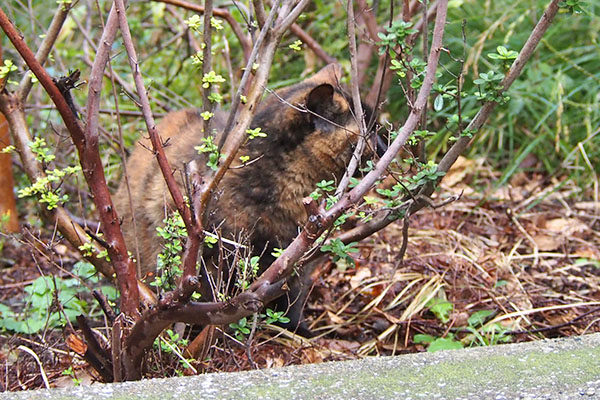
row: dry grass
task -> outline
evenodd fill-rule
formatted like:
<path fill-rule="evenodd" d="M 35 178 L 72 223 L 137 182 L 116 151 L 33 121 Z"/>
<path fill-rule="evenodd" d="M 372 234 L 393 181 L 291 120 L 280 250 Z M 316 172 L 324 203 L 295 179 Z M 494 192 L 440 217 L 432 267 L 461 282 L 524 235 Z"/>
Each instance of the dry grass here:
<path fill-rule="evenodd" d="M 493 182 L 496 176 L 476 162 L 462 160 L 444 181 L 443 196 L 465 192 L 460 200 L 437 210 L 424 210 L 412 218 L 406 257 L 401 263 L 396 259 L 402 240 L 402 229 L 399 223 L 393 224 L 362 245 L 356 268 L 341 270 L 330 262 L 321 269 L 306 312 L 312 330 L 317 336 L 310 339 L 283 339 L 275 342 L 288 348 L 256 364 L 262 366 L 413 352 L 426 350 L 424 345 L 413 341 L 415 334 L 422 333 L 445 338 L 450 334 L 465 347 L 490 343 L 530 341 L 550 337 L 570 336 L 600 331 L 600 204 L 593 202 L 572 202 L 573 194 L 580 198 L 586 194 L 570 181 L 547 180 L 535 175 L 517 175 L 506 188 L 494 189 Z M 443 322 L 430 311 L 431 299 L 444 299 L 453 305 L 448 320 Z M 260 339 L 271 345 L 273 332 L 262 331 L 251 356 L 262 360 Z M 479 310 L 491 310 L 491 315 L 482 325 L 469 324 L 468 318 Z M 479 191 L 473 191 L 471 179 L 476 174 L 479 182 L 491 182 Z M 248 358 L 240 351 L 241 359 Z"/>

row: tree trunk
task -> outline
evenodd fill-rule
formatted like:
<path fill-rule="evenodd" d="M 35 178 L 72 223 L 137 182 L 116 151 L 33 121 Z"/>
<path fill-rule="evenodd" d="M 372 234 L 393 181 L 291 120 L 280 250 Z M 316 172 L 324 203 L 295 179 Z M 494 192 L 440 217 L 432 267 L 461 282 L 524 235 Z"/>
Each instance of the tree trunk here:
<path fill-rule="evenodd" d="M 14 181 L 12 171 L 12 163 L 10 154 L 0 154 L 0 230 L 4 232 L 13 233 L 19 231 L 19 225 L 17 216 L 16 203 L 13 190 L 14 186 Z M 0 150 L 11 144 L 10 143 L 9 127 L 4 115 L 0 113 Z M 3 217 L 8 214 L 8 221 Z"/>

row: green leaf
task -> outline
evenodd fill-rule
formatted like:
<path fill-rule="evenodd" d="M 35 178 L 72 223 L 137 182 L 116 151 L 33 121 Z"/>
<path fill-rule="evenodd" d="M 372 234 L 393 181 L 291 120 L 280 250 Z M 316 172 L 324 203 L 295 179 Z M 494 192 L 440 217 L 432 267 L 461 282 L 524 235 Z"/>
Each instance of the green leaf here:
<path fill-rule="evenodd" d="M 430 310 L 441 322 L 446 323 L 449 321 L 449 316 L 453 309 L 453 304 L 444 299 L 438 298 L 432 298 L 428 303 Z"/>
<path fill-rule="evenodd" d="M 491 315 L 496 311 L 492 310 L 481 310 L 472 314 L 468 319 L 468 323 L 470 326 L 475 327 L 482 326 L 489 316 Z"/>
<path fill-rule="evenodd" d="M 438 112 L 441 111 L 444 105 L 444 99 L 442 95 L 439 95 L 435 98 L 433 108 L 434 106 L 434 110 Z"/>
<path fill-rule="evenodd" d="M 413 338 L 413 342 L 416 344 L 428 344 L 432 343 L 436 338 L 434 336 L 426 334 L 415 334 Z"/>
<path fill-rule="evenodd" d="M 446 338 L 440 338 L 436 339 L 431 343 L 427 349 L 428 352 L 433 352 L 445 350 L 450 350 L 461 349 L 464 347 L 461 342 L 455 341 L 450 335 Z"/>

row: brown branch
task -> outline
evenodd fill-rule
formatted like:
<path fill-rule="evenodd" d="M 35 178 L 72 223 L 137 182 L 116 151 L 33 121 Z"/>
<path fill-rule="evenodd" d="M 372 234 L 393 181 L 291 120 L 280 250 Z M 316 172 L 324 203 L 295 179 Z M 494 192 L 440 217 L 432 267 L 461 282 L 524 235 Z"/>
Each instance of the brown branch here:
<path fill-rule="evenodd" d="M 404 21 L 409 21 L 411 18 L 414 11 L 411 11 L 411 9 L 414 10 L 414 7 L 411 7 L 411 1 L 409 0 L 403 0 L 402 15 L 403 22 Z M 413 5 L 416 6 L 416 4 Z"/>
<path fill-rule="evenodd" d="M 10 153 L 0 153 L 0 185 L 3 189 L 0 193 L 0 216 L 8 219 L 2 227 L 6 233 L 14 233 L 20 230 L 14 190 L 15 185 L 14 182 L 12 166 L 12 158 Z M 8 122 L 2 112 L 0 112 L 0 151 L 10 146 L 10 131 Z M 3 65 L 2 48 L 2 44 L 0 41 L 0 65 Z M 8 77 L 3 78 L 5 79 L 0 79 L 0 87 L 3 87 Z"/>
<path fill-rule="evenodd" d="M 119 281 L 119 288 L 121 292 L 121 310 L 130 315 L 136 315 L 139 301 L 139 293 L 135 273 L 134 265 L 127 255 L 124 239 L 118 221 L 118 217 L 112 204 L 109 191 L 106 183 L 101 159 L 99 155 L 97 138 L 86 138 L 85 134 L 76 117 L 71 111 L 66 101 L 44 68 L 39 64 L 34 55 L 21 36 L 16 30 L 2 9 L 0 7 L 0 26 L 48 94 L 56 106 L 77 148 L 85 179 L 93 194 L 105 235 L 110 246 L 107 250 L 115 268 Z"/>
<path fill-rule="evenodd" d="M 103 349 L 99 342 L 98 342 L 94 333 L 87 322 L 87 320 L 83 314 L 76 317 L 76 318 L 80 328 L 85 338 L 87 346 L 84 357 L 87 360 L 94 366 L 94 369 L 100 373 L 105 382 L 113 382 L 113 370 L 111 358 L 105 349 Z"/>
<path fill-rule="evenodd" d="M 34 182 L 38 179 L 44 178 L 45 174 L 28 144 L 32 141 L 22 104 L 16 93 L 2 93 L 0 96 L 0 111 L 6 116 L 7 122 L 11 130 L 14 144 L 16 148 L 25 172 L 30 182 Z M 85 244 L 90 243 L 94 245 L 96 254 L 104 249 L 92 241 L 88 241 L 88 235 L 80 225 L 72 220 L 64 208 L 59 206 L 56 209 L 44 211 L 43 214 L 46 219 L 57 226 L 62 235 L 76 248 Z M 94 256 L 86 257 L 86 259 L 95 266 L 96 270 L 105 276 L 111 278 L 114 273 L 112 266 L 105 261 Z"/>
<path fill-rule="evenodd" d="M 141 320 L 137 321 L 126 341 L 123 360 L 128 374 L 124 380 L 141 379 L 140 366 L 145 349 L 152 345 L 155 337 L 174 321 L 179 321 L 191 324 L 208 325 L 225 325 L 257 312 L 261 310 L 266 304 L 279 296 L 283 285 L 283 280 L 272 284 L 263 286 L 255 292 L 244 292 L 228 302 L 207 303 L 195 302 L 173 302 L 169 300 L 161 301 L 158 307 L 145 313 Z"/>
<path fill-rule="evenodd" d="M 422 51 L 425 63 L 429 62 L 428 61 L 426 56 L 428 49 L 428 34 L 427 29 L 423 29 L 422 32 L 423 37 L 422 40 Z M 417 147 L 418 152 L 417 156 L 421 162 L 426 163 L 425 146 L 425 141 L 421 140 Z M 424 130 L 426 129 L 427 121 L 427 104 L 426 104 L 423 112 L 421 118 L 419 129 Z M 427 0 L 423 0 L 423 12 L 421 21 L 428 21 L 428 9 Z"/>
<path fill-rule="evenodd" d="M 181 301 L 188 300 L 195 290 L 199 287 L 199 283 L 196 277 L 197 273 L 197 260 L 202 250 L 201 241 L 203 237 L 203 228 L 202 207 L 199 201 L 200 199 L 196 190 L 200 185 L 202 178 L 196 173 L 188 175 L 193 188 L 191 197 L 194 213 L 192 216 L 192 222 L 195 226 L 196 231 L 190 231 L 188 228 L 188 237 L 186 241 L 185 250 L 183 258 L 183 274 L 181 279 L 179 288 Z M 204 44 L 202 66 L 203 76 L 206 76 L 212 69 L 212 32 L 211 21 L 213 13 L 213 4 L 212 0 L 206 0 L 204 7 L 204 15 L 203 38 Z M 210 85 L 207 87 L 203 87 L 202 92 L 203 102 L 202 107 L 204 113 L 212 113 L 213 107 L 210 97 L 212 88 Z M 203 119 L 203 135 L 205 138 L 211 136 L 211 118 Z"/>
<path fill-rule="evenodd" d="M 111 70 L 104 70 L 103 75 L 108 79 L 117 83 L 129 98 L 135 99 L 135 89 L 126 81 L 118 74 Z M 166 103 L 156 97 L 153 97 L 153 103 L 167 112 L 171 111 L 171 107 Z M 83 61 L 85 64 L 91 67 L 93 66 L 93 62 L 91 60 L 84 56 Z M 121 111 L 122 115 L 127 115 L 128 111 Z M 143 116 L 143 114 L 138 111 L 136 115 Z M 101 114 L 104 111 L 100 110 Z M 128 112 L 133 114 L 133 111 Z"/>
<path fill-rule="evenodd" d="M 363 195 L 367 192 L 386 169 L 417 125 L 422 108 L 432 88 L 440 53 L 446 17 L 447 0 L 442 0 L 440 4 L 435 26 L 430 56 L 430 62 L 427 67 L 426 75 L 414 108 L 396 139 L 390 146 L 372 171 L 368 173 L 356 187 L 346 194 L 330 209 L 326 211 L 321 209 L 318 214 L 309 211 L 313 208 L 310 199 L 305 203 L 309 217 L 300 235 L 287 247 L 283 253 L 250 287 L 250 291 L 258 290 L 264 285 L 268 285 L 289 275 L 292 271 L 295 264 L 315 242 L 318 237 L 329 228 L 338 217 L 350 207 L 360 201 Z"/>
<path fill-rule="evenodd" d="M 267 15 L 265 11 L 264 5 L 262 0 L 253 0 L 252 3 L 254 10 L 259 29 L 262 29 L 266 21 L 267 17 Z"/>
<path fill-rule="evenodd" d="M 69 3 L 62 3 L 59 4 L 48 29 L 45 33 L 43 40 L 35 55 L 36 59 L 43 66 L 54 44 L 73 5 Z M 24 103 L 32 87 L 31 73 L 27 72 L 23 77 L 19 85 L 18 94 L 22 102 Z"/>
<path fill-rule="evenodd" d="M 205 0 L 203 35 L 204 46 L 203 53 L 202 68 L 203 76 L 205 76 L 212 70 L 212 37 L 211 20 L 213 13 L 213 4 L 212 0 Z M 209 98 L 211 91 L 211 86 L 203 87 L 202 91 L 203 105 L 202 103 L 203 112 L 209 113 L 213 111 L 212 103 Z M 210 127 L 211 119 L 203 119 L 203 129 L 204 137 L 207 137 L 211 135 Z"/>
<path fill-rule="evenodd" d="M 507 74 L 502 83 L 503 92 L 507 91 L 521 73 L 525 65 L 530 58 L 557 13 L 559 0 L 552 0 L 548 5 Z M 388 211 L 365 224 L 356 227 L 337 237 L 345 243 L 361 240 L 382 229 L 395 220 Z M 454 144 L 444 156 L 438 165 L 437 172 L 447 172 L 455 162 L 459 155 L 463 153 L 471 141 L 471 137 L 463 136 Z M 466 129 L 474 134 L 482 127 L 497 104 L 489 101 L 484 104 Z M 417 201 L 409 202 L 408 211 L 411 215 L 428 204 L 423 199 L 432 194 L 435 187 L 432 183 L 421 187 Z"/>
<path fill-rule="evenodd" d="M 283 285 L 282 277 L 272 281 L 262 280 L 258 286 L 254 286 L 252 290 L 244 292 L 227 303 L 196 303 L 187 301 L 185 290 L 178 290 L 166 293 L 156 307 L 143 313 L 141 319 L 137 321 L 127 340 L 125 348 L 126 356 L 123 361 L 125 366 L 126 379 L 139 379 L 141 360 L 145 349 L 150 346 L 156 336 L 169 324 L 175 321 L 203 324 L 222 324 L 236 321 L 259 310 L 269 301 L 279 296 Z M 292 0 L 286 0 L 280 10 L 277 4 L 272 8 L 250 56 L 249 63 L 235 98 L 239 98 L 240 92 L 252 70 L 253 59 L 260 53 L 260 65 L 255 71 L 254 81 L 246 93 L 247 101 L 232 122 L 233 128 L 224 130 L 230 133 L 224 145 L 225 160 L 221 163 L 218 170 L 205 176 L 206 182 L 201 189 L 201 215 L 206 209 L 211 191 L 217 184 L 235 157 L 236 152 L 246 136 L 245 132 L 253 117 L 266 86 L 275 51 L 285 31 L 294 22 L 289 16 L 297 16 L 308 1 L 303 0 L 292 10 Z M 272 25 L 279 11 L 281 23 Z M 189 289 L 197 283 L 192 280 L 186 284 Z M 196 168 L 193 163 L 189 166 L 199 171 L 204 168 Z M 230 113 L 235 114 L 235 107 Z M 298 258 L 303 254 L 299 253 Z"/>
<path fill-rule="evenodd" d="M 335 215 L 348 206 L 345 201 L 353 204 L 361 200 L 363 196 L 379 178 L 385 171 L 405 143 L 408 138 L 416 128 L 422 111 L 423 111 L 435 79 L 435 74 L 442 48 L 442 41 L 447 8 L 447 0 L 442 0 L 439 5 L 433 35 L 431 50 L 429 56 L 430 61 L 427 66 L 424 81 L 414 105 L 404 125 L 401 129 L 397 137 L 394 141 L 382 156 L 373 170 L 369 172 L 361 182 L 346 196 L 347 200 L 342 199 L 328 211 L 328 215 Z"/>
<path fill-rule="evenodd" d="M 558 4 L 560 0 L 552 0 L 549 4 L 538 22 L 501 83 L 502 89 L 499 94 L 500 95 L 508 89 L 520 75 L 526 63 L 531 57 L 540 41 L 556 15 L 559 8 Z M 460 154 L 467 148 L 472 138 L 466 136 L 461 136 L 445 155 L 440 162 L 437 170 L 440 172 L 447 172 L 454 163 Z M 487 101 L 468 125 L 466 130 L 470 132 L 477 132 L 487 120 L 497 104 L 496 102 Z M 433 187 L 429 187 L 424 190 L 422 194 L 428 195 L 433 192 Z"/>
<path fill-rule="evenodd" d="M 365 99 L 366 103 L 372 105 L 375 109 L 379 106 L 377 99 L 383 94 L 387 93 L 391 85 L 393 77 L 393 74 L 386 74 L 385 71 L 389 69 L 390 63 L 389 57 L 387 61 L 382 57 L 380 57 L 378 68 L 372 85 Z M 420 33 L 427 25 L 427 23 L 435 17 L 437 8 L 437 1 L 433 0 L 430 4 L 427 17 L 428 19 L 426 23 L 421 17 L 414 27 L 417 31 L 417 33 L 407 36 L 406 43 L 411 47 Z M 415 1 L 410 7 L 403 7 L 403 14 L 402 18 L 407 21 L 411 19 L 414 14 L 418 9 L 419 4 Z M 408 4 L 407 0 L 404 4 Z M 408 15 L 404 13 L 408 11 Z"/>
<path fill-rule="evenodd" d="M 234 159 L 238 149 L 246 138 L 245 132 L 254 116 L 265 89 L 273 59 L 276 49 L 285 31 L 294 20 L 290 21 L 288 25 L 278 25 L 272 26 L 278 11 L 284 14 L 283 6 L 279 11 L 280 0 L 275 2 L 256 41 L 233 101 L 227 122 L 218 143 L 219 152 L 223 148 L 222 152 L 224 159 L 217 170 L 206 177 L 205 183 L 201 189 L 201 203 L 203 210 L 206 210 L 211 193 L 222 178 Z M 250 85 L 246 94 L 246 102 L 238 115 L 242 93 L 246 88 L 250 76 L 253 71 L 255 75 L 252 86 Z M 253 65 L 259 53 L 262 57 L 258 68 L 254 72 Z M 307 1 L 303 1 L 304 7 Z"/>
<path fill-rule="evenodd" d="M 224 159 L 217 171 L 208 176 L 201 190 L 201 201 L 202 209 L 206 210 L 210 195 L 227 170 L 234 159 L 238 149 L 246 138 L 245 132 L 257 110 L 257 106 L 261 99 L 265 89 L 276 49 L 284 33 L 296 19 L 307 4 L 308 0 L 301 0 L 291 11 L 291 2 L 286 0 L 279 11 L 280 0 L 275 2 L 256 41 L 232 104 L 228 119 L 224 130 L 219 142 L 219 151 L 223 148 Z M 237 113 L 241 102 L 240 98 L 253 69 L 253 65 L 259 53 L 261 57 L 260 63 L 255 72 L 254 80 L 246 95 L 246 102 L 241 112 Z M 273 26 L 271 26 L 279 10 L 278 22 Z"/>
<path fill-rule="evenodd" d="M 269 27 L 273 22 L 277 8 L 282 0 L 278 0 L 273 6 L 265 23 L 266 27 L 263 26 L 253 48 L 245 68 L 237 90 L 232 100 L 232 103 L 228 118 L 221 136 L 218 141 L 218 149 L 221 150 L 228 138 L 232 129 L 235 117 L 240 106 L 241 100 L 242 92 L 246 90 L 246 87 L 251 75 L 252 68 L 253 66 L 265 39 L 270 30 Z M 249 104 L 249 108 L 256 108 L 257 102 Z M 218 170 L 216 175 L 222 175 Z M 240 144 L 242 139 L 244 138 L 240 138 Z M 238 145 L 236 149 L 240 146 Z"/>
<path fill-rule="evenodd" d="M 372 7 L 369 7 L 365 0 L 357 0 L 358 8 L 358 16 L 357 20 L 362 22 L 365 27 L 366 28 L 361 30 L 362 36 L 366 36 L 361 42 L 358 47 L 358 54 L 359 76 L 358 74 L 359 85 L 363 85 L 366 79 L 370 76 L 369 71 L 370 64 L 377 46 L 376 43 L 380 40 L 377 35 L 381 29 L 378 25 Z M 390 12 L 393 12 L 394 5 L 391 2 L 390 7 Z"/>
<path fill-rule="evenodd" d="M 282 36 L 298 18 L 304 9 L 308 4 L 310 0 L 300 0 L 295 6 L 290 2 L 284 2 L 273 29 L 275 36 Z M 288 11 L 287 7 L 292 9 Z"/>
<path fill-rule="evenodd" d="M 218 146 L 220 153 L 222 148 L 222 161 L 216 171 L 211 171 L 204 177 L 204 181 L 199 191 L 199 203 L 196 211 L 201 218 L 208 208 L 211 194 L 221 180 L 235 158 L 238 150 L 246 138 L 246 130 L 250 124 L 257 110 L 266 86 L 275 51 L 285 32 L 294 21 L 291 17 L 297 18 L 308 1 L 302 0 L 293 10 L 289 11 L 292 2 L 288 0 L 279 8 L 280 1 L 275 2 L 256 41 L 233 101 L 227 122 L 221 136 L 218 141 Z M 245 106 L 238 112 L 240 107 L 242 94 L 253 70 L 255 75 L 253 82 L 248 89 Z M 259 54 L 261 55 L 259 67 L 254 71 L 253 66 Z M 272 24 L 278 14 L 278 20 L 284 19 L 279 23 Z"/>
<path fill-rule="evenodd" d="M 248 61 L 252 48 L 252 46 L 249 35 L 244 34 L 240 26 L 227 9 L 215 8 L 213 10 L 214 15 L 227 21 L 231 27 L 239 41 L 243 49 L 245 62 Z M 301 28 L 298 24 L 295 23 L 290 26 L 290 31 L 311 49 L 315 54 L 319 58 L 328 64 L 337 62 L 336 58 L 330 55 L 321 47 L 317 41 Z M 204 7 L 199 5 L 180 0 L 153 0 L 156 1 L 174 5 L 180 7 L 203 14 L 204 12 Z M 254 4 L 257 21 L 261 29 L 264 24 L 266 17 L 262 1 L 258 1 L 260 7 Z"/>
<path fill-rule="evenodd" d="M 156 125 L 151 110 L 149 101 L 137 59 L 137 55 L 135 50 L 128 23 L 123 0 L 115 0 L 116 12 L 123 39 L 123 43 L 128 55 L 129 64 L 130 64 L 144 119 L 150 138 L 154 152 L 162 174 L 168 189 L 181 216 L 189 232 L 193 232 L 194 226 L 190 210 L 185 203 L 182 193 L 178 186 L 164 151 L 160 137 L 156 129 Z M 110 22 L 106 22 L 108 27 Z"/>
<path fill-rule="evenodd" d="M 354 174 L 362 157 L 366 142 L 367 137 L 367 133 L 361 99 L 360 100 L 358 73 L 357 60 L 357 50 L 355 26 L 354 8 L 352 0 L 347 0 L 347 32 L 349 44 L 349 48 L 351 68 L 351 94 L 354 108 L 355 116 L 360 131 L 360 135 L 355 149 L 347 167 L 335 193 L 338 198 L 346 191 L 350 179 Z"/>
<path fill-rule="evenodd" d="M 188 235 L 183 262 L 184 274 L 182 281 L 182 292 L 178 293 L 179 296 L 191 296 L 196 286 L 191 278 L 196 275 L 196 262 L 203 237 L 203 230 L 201 224 L 201 219 L 194 218 L 189 207 L 186 203 L 173 174 L 162 145 L 160 136 L 157 131 L 146 90 L 144 85 L 128 23 L 123 0 L 115 0 L 115 4 L 124 44 L 128 57 L 145 122 L 159 167 L 175 205 L 184 222 Z"/>
<path fill-rule="evenodd" d="M 357 4 L 361 11 L 361 15 L 365 23 L 366 28 L 370 38 L 374 43 L 380 40 L 377 34 L 382 30 L 377 23 L 375 16 L 372 11 L 372 7 L 370 9 L 365 0 L 357 0 Z"/>

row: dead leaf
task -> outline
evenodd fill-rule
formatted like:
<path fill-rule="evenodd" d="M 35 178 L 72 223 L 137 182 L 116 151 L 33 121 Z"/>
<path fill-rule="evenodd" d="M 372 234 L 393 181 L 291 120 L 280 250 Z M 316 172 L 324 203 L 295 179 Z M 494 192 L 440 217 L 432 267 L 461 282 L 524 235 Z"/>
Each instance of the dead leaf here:
<path fill-rule="evenodd" d="M 361 285 L 363 281 L 371 277 L 372 273 L 370 269 L 366 267 L 361 267 L 357 269 L 355 274 L 351 277 L 350 281 L 350 285 L 352 289 L 355 289 Z"/>
<path fill-rule="evenodd" d="M 522 190 L 513 188 L 510 184 L 499 188 L 493 192 L 493 197 L 498 200 L 519 202 L 525 199 Z"/>
<path fill-rule="evenodd" d="M 279 367 L 283 367 L 285 365 L 285 361 L 283 358 L 279 357 L 271 358 L 273 357 L 267 357 L 265 360 L 266 365 L 264 366 L 267 368 Z"/>
<path fill-rule="evenodd" d="M 184 351 L 186 356 L 194 359 L 204 360 L 211 346 L 215 343 L 216 339 L 215 334 L 215 325 L 207 325 L 194 339 L 187 347 Z"/>
<path fill-rule="evenodd" d="M 543 222 L 539 233 L 532 235 L 533 239 L 538 247 L 540 251 L 550 251 L 558 249 L 562 245 L 572 236 L 576 233 L 589 230 L 588 226 L 580 220 L 576 218 L 555 218 Z"/>
<path fill-rule="evenodd" d="M 580 220 L 576 218 L 557 218 L 555 219 L 547 220 L 544 225 L 544 229 L 551 232 L 558 233 L 564 236 L 569 236 L 577 232 L 582 232 L 589 229 L 587 225 Z"/>
<path fill-rule="evenodd" d="M 302 350 L 302 358 L 304 362 L 311 363 L 311 364 L 316 363 L 322 363 L 327 355 L 317 349 L 317 348 L 313 347 L 309 347 Z"/>
<path fill-rule="evenodd" d="M 56 388 L 71 388 L 77 386 L 88 386 L 92 384 L 96 379 L 90 373 L 87 369 L 78 369 L 74 372 L 75 376 L 74 377 L 66 375 L 60 376 L 58 377 L 52 382 L 51 387 Z M 76 377 L 77 381 L 74 380 Z"/>
<path fill-rule="evenodd" d="M 464 180 L 467 175 L 473 173 L 476 163 L 474 160 L 470 160 L 460 155 L 455 162 L 445 176 L 444 175 L 443 182 L 446 187 L 451 187 Z"/>
<path fill-rule="evenodd" d="M 578 248 L 571 254 L 571 255 L 575 257 L 583 258 L 591 260 L 596 260 L 600 261 L 600 251 L 598 248 L 590 246 L 583 246 Z"/>
<path fill-rule="evenodd" d="M 540 251 L 550 251 L 558 249 L 562 245 L 564 241 L 564 237 L 560 235 L 554 235 L 539 234 L 531 236 Z"/>
<path fill-rule="evenodd" d="M 63 256 L 67 253 L 68 249 L 66 245 L 62 244 L 58 244 L 53 247 L 54 251 L 59 255 Z"/>
<path fill-rule="evenodd" d="M 359 342 L 351 341 L 336 339 L 329 339 L 323 338 L 319 340 L 319 344 L 327 348 L 333 352 L 339 352 L 348 353 L 346 352 L 354 353 L 359 349 L 361 345 Z"/>
<path fill-rule="evenodd" d="M 85 354 L 87 350 L 87 346 L 83 340 L 75 334 L 71 334 L 67 337 L 66 342 L 69 348 L 76 353 L 80 355 L 84 355 Z"/>

